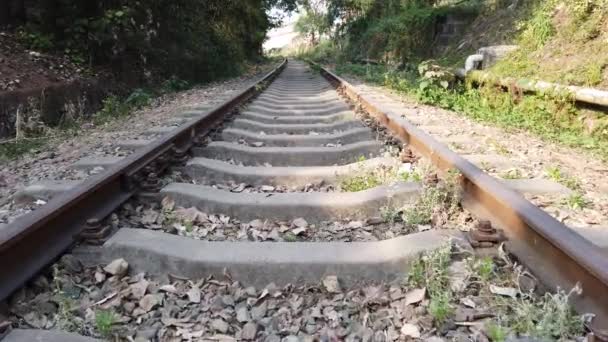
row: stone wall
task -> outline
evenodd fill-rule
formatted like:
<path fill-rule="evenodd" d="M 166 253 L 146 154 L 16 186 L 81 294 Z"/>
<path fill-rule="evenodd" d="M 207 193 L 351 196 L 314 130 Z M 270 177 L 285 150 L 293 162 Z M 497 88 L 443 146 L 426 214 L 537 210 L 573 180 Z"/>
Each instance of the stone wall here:
<path fill-rule="evenodd" d="M 440 53 L 449 45 L 462 37 L 469 25 L 473 22 L 477 15 L 473 14 L 462 13 L 460 14 L 450 14 L 438 20 L 435 32 L 436 32 L 434 42 L 434 53 Z"/>

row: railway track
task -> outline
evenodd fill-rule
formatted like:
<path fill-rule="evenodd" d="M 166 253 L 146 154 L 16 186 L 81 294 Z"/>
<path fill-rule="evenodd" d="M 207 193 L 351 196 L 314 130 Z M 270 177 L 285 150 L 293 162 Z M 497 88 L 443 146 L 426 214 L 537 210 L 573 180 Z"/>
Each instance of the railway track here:
<path fill-rule="evenodd" d="M 410 325 L 368 327 L 364 322 L 368 319 L 342 299 L 352 316 L 345 331 L 335 324 L 302 323 L 302 329 L 291 330 L 286 325 L 273 334 L 267 323 L 254 320 L 261 299 L 269 295 L 280 301 L 282 290 L 293 297 L 284 300 L 314 311 L 314 303 L 333 300 L 338 293 L 358 301 L 365 284 L 401 293 L 403 299 L 409 289 L 394 286 L 407 276 L 420 254 L 431 253 L 453 243 L 467 251 L 472 245 L 492 250 L 505 240 L 506 250 L 521 262 L 549 288 L 570 289 L 580 284 L 582 295 L 571 298 L 578 311 L 596 314 L 590 326 L 601 336 L 608 318 L 608 259 L 604 251 L 571 230 L 471 163 L 431 138 L 373 96 L 363 94 L 324 68 L 318 74 L 302 62 L 286 61 L 260 81 L 215 108 L 203 108 L 183 114 L 189 119 L 173 130 L 163 130 L 158 140 L 116 143 L 135 152 L 124 158 L 106 163 L 106 171 L 54 197 L 48 204 L 0 229 L 0 257 L 7 261 L 0 272 L 0 296 L 7 298 L 77 242 L 73 253 L 87 262 L 111 264 L 109 275 L 125 275 L 115 269 L 120 262 L 128 263 L 131 276 L 141 272 L 160 279 L 184 283 L 186 279 L 229 276 L 230 281 L 188 283 L 190 305 L 208 301 L 218 293 L 249 296 L 245 310 L 233 302 L 223 315 L 202 316 L 211 325 L 186 339 L 202 338 L 207 332 L 257 340 L 297 340 L 303 334 L 337 340 L 388 340 L 393 332 L 416 338 L 422 329 L 429 339 L 438 329 L 420 322 L 413 333 Z M 429 186 L 448 185 L 448 177 L 462 187 L 462 205 L 484 222 L 466 233 L 392 222 L 394 209 L 417 208 Z M 98 307 L 113 301 L 119 291 L 99 299 Z M 154 305 L 139 314 L 145 324 Z M 121 331 L 126 336 L 137 336 L 141 331 Z M 134 277 L 130 284 L 141 284 L 143 279 Z M 377 305 L 389 307 L 395 301 L 389 300 Z M 149 298 L 145 287 L 138 299 Z M 372 186 L 364 176 L 374 174 Z M 189 322 L 179 314 L 171 319 L 185 319 L 179 324 Z M 172 290 L 162 295 L 169 302 Z M 320 316 L 334 315 L 322 309 Z"/>

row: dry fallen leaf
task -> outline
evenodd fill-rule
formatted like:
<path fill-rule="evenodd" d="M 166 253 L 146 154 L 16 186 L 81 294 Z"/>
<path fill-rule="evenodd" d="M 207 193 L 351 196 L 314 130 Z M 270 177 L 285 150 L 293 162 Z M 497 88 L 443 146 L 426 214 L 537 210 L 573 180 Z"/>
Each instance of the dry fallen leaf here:
<path fill-rule="evenodd" d="M 505 287 L 501 287 L 493 285 L 490 285 L 490 291 L 491 293 L 509 297 L 514 298 L 516 298 L 517 294 L 517 290 L 515 288 Z"/>
<path fill-rule="evenodd" d="M 175 202 L 172 198 L 167 196 L 162 199 L 161 203 L 163 210 L 170 211 L 172 211 L 175 207 Z"/>

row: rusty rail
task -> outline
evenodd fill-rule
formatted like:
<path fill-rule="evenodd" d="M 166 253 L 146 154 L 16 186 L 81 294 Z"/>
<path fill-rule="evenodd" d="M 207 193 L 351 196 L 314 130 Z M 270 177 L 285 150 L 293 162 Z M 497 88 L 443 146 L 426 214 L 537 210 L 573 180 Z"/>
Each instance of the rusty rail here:
<path fill-rule="evenodd" d="M 87 228 L 86 221 L 93 219 L 100 220 L 108 215 L 137 192 L 141 180 L 148 174 L 165 167 L 172 158 L 182 156 L 194 144 L 194 138 L 206 134 L 229 113 L 256 94 L 259 90 L 258 86 L 266 83 L 276 77 L 287 64 L 285 59 L 280 65 L 262 78 L 232 98 L 212 109 L 207 111 L 179 128 L 174 132 L 159 139 L 113 166 L 105 172 L 86 180 L 83 184 L 65 193 L 58 196 L 36 211 L 18 218 L 11 224 L 0 230 L 0 259 L 2 263 L 0 270 L 0 300 L 4 299 L 53 261 L 64 251 L 78 240 L 81 232 Z"/>
<path fill-rule="evenodd" d="M 582 295 L 574 298 L 573 304 L 580 313 L 590 312 L 596 315 L 592 327 L 595 332 L 608 337 L 608 330 L 604 330 L 608 325 L 608 257 L 601 249 L 546 213 L 506 186 L 407 121 L 401 114 L 407 117 L 407 113 L 399 113 L 382 109 L 382 104 L 361 94 L 351 84 L 324 68 L 320 68 L 322 75 L 354 102 L 359 104 L 379 122 L 393 132 L 402 142 L 407 144 L 419 154 L 426 157 L 441 170 L 458 169 L 462 175 L 464 195 L 463 205 L 479 217 L 491 220 L 494 225 L 504 230 L 508 239 L 506 246 L 519 260 L 535 274 L 544 285 L 552 289 L 560 288 L 568 290 L 579 284 L 583 291 Z"/>

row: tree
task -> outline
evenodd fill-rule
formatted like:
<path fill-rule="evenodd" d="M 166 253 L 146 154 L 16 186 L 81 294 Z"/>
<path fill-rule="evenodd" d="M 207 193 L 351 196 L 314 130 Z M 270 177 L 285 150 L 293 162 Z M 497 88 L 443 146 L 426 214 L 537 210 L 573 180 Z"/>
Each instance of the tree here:
<path fill-rule="evenodd" d="M 325 34 L 330 30 L 331 26 L 328 20 L 327 11 L 327 4 L 325 0 L 304 0 L 301 6 L 303 10 L 303 14 L 298 19 L 295 25 L 295 30 L 303 36 L 308 38 L 311 45 L 316 45 L 323 34 Z"/>

